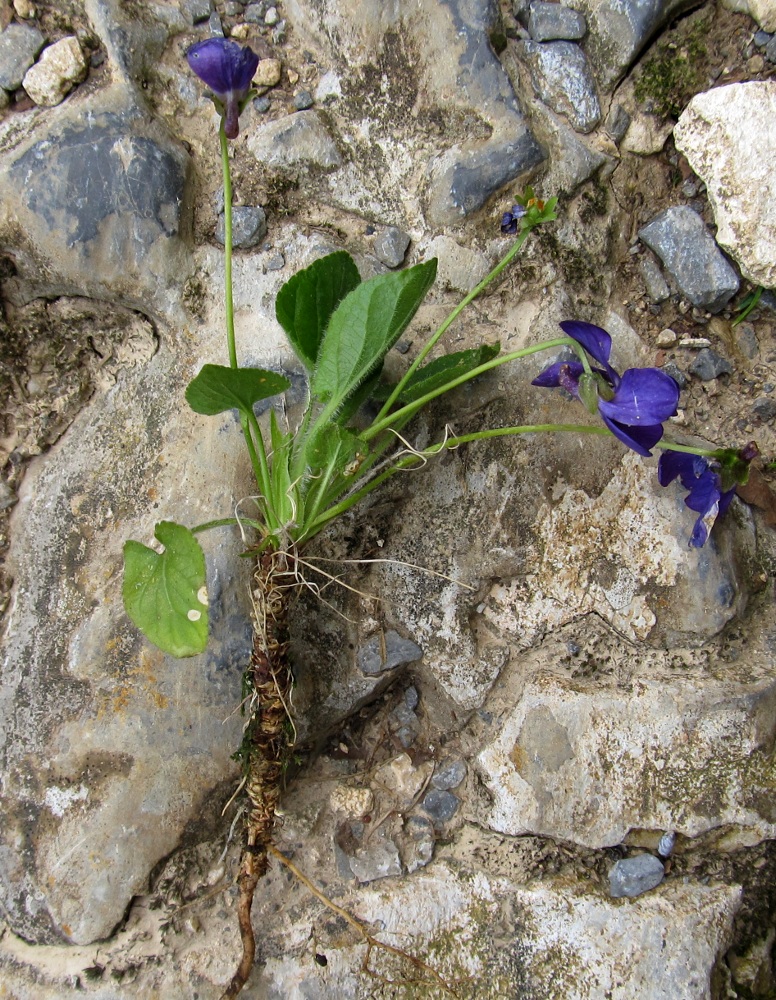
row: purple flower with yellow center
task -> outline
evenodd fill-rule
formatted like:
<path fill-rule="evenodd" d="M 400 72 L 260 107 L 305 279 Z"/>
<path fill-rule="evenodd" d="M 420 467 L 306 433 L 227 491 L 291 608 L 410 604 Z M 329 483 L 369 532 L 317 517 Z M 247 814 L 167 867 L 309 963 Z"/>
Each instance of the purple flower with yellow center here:
<path fill-rule="evenodd" d="M 717 464 L 705 457 L 681 452 L 667 451 L 660 456 L 658 467 L 658 478 L 661 486 L 667 486 L 677 478 L 688 492 L 684 502 L 689 508 L 699 514 L 689 544 L 693 547 L 701 547 L 706 542 L 709 532 L 717 517 L 722 516 L 729 506 L 735 493 L 735 484 L 731 489 L 723 490 L 721 478 Z"/>
<path fill-rule="evenodd" d="M 192 70 L 211 90 L 224 122 L 224 131 L 227 138 L 234 139 L 239 133 L 239 115 L 249 94 L 253 77 L 259 62 L 258 56 L 248 47 L 243 48 L 231 40 L 220 38 L 211 38 L 195 44 L 187 51 L 187 60 Z"/>
<path fill-rule="evenodd" d="M 620 376 L 609 364 L 611 337 L 605 330 L 592 324 L 578 321 L 564 321 L 559 324 L 566 335 L 575 340 L 595 362 L 603 367 L 587 372 L 581 361 L 563 361 L 552 364 L 531 383 L 543 387 L 561 387 L 583 402 L 591 412 L 598 412 L 609 430 L 628 447 L 644 456 L 651 456 L 651 450 L 663 435 L 663 421 L 676 414 L 679 395 L 678 385 L 666 373 L 654 368 L 628 369 Z"/>

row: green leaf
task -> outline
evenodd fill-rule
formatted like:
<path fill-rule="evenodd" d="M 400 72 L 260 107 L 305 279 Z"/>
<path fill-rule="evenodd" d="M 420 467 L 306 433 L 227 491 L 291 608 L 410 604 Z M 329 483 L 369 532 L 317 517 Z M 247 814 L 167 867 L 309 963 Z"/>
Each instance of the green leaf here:
<path fill-rule="evenodd" d="M 439 358 L 416 370 L 401 391 L 398 402 L 402 404 L 410 403 L 452 382 L 483 364 L 498 356 L 500 349 L 500 343 L 489 345 L 482 345 L 477 348 L 449 354 Z M 382 386 L 375 395 L 386 400 L 392 391 L 393 386 Z"/>
<path fill-rule="evenodd" d="M 412 319 L 435 278 L 437 261 L 433 259 L 407 270 L 378 276 L 360 285 L 343 299 L 332 316 L 319 352 L 318 361 L 311 383 L 311 394 L 327 404 L 327 412 L 334 412 L 379 364 Z"/>
<path fill-rule="evenodd" d="M 201 547 L 190 530 L 174 522 L 164 521 L 156 524 L 154 536 L 164 547 L 164 551 L 160 553 L 136 541 L 127 541 L 124 546 L 123 601 L 129 617 L 151 642 L 164 652 L 177 657 L 186 657 L 201 653 L 207 645 L 208 623 L 205 560 Z"/>
<path fill-rule="evenodd" d="M 333 473 L 345 472 L 346 467 L 362 459 L 368 451 L 368 447 L 355 433 L 336 424 L 329 424 L 316 434 L 306 447 L 306 463 L 309 470 L 331 469 Z"/>
<path fill-rule="evenodd" d="M 201 414 L 214 415 L 236 408 L 249 414 L 256 402 L 283 392 L 289 388 L 290 382 L 286 377 L 274 372 L 256 368 L 240 368 L 234 369 L 225 366 L 206 364 L 188 386 L 184 396 L 194 411 Z"/>
<path fill-rule="evenodd" d="M 270 410 L 270 437 L 272 452 L 271 456 L 270 475 L 271 507 L 282 526 L 288 524 L 297 517 L 298 495 L 292 484 L 290 465 L 294 436 L 292 432 L 286 433 L 282 432 L 278 425 L 275 410 Z"/>
<path fill-rule="evenodd" d="M 286 333 L 296 354 L 309 370 L 313 371 L 325 331 L 338 304 L 362 282 L 354 261 L 346 251 L 339 251 L 320 259 L 295 275 L 280 289 L 276 299 L 276 317 Z"/>

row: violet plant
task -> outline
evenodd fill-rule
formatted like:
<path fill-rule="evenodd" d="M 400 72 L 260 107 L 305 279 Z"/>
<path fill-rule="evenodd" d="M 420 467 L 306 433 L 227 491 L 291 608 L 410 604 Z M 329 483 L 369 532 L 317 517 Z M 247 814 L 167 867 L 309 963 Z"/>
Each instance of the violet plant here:
<path fill-rule="evenodd" d="M 223 39 L 210 39 L 193 46 L 186 55 L 192 69 L 210 89 L 221 119 L 219 133 L 224 185 L 226 338 L 228 365 L 206 364 L 184 392 L 193 411 L 209 416 L 237 410 L 257 488 L 258 515 L 239 521 L 255 530 L 253 600 L 255 610 L 253 655 L 244 675 L 242 702 L 246 719 L 239 756 L 244 768 L 247 814 L 238 911 L 244 956 L 223 997 L 237 996 L 252 969 L 255 945 L 249 912 L 256 884 L 265 870 L 288 741 L 287 708 L 292 681 L 287 655 L 289 603 L 299 585 L 300 550 L 328 525 L 397 474 L 461 444 L 502 436 L 564 431 L 615 437 L 640 455 L 649 456 L 655 446 L 670 450 L 661 457 L 658 476 L 664 486 L 678 478 L 688 493 L 686 504 L 700 515 L 689 544 L 703 545 L 714 518 L 728 507 L 737 482 L 744 482 L 756 448 L 707 450 L 666 442 L 663 425 L 677 410 L 679 387 L 658 368 L 633 368 L 620 375 L 610 366 L 611 337 L 599 327 L 578 321 L 560 323 L 562 336 L 503 355 L 495 343 L 426 360 L 454 321 L 513 261 L 535 228 L 555 220 L 556 198 L 543 202 L 529 188 L 502 220 L 502 231 L 516 237 L 505 257 L 451 312 L 423 346 L 401 380 L 389 386 L 382 377 L 383 359 L 410 323 L 435 280 L 436 259 L 362 281 L 354 260 L 344 251 L 331 253 L 293 276 L 277 293 L 276 316 L 307 375 L 308 401 L 298 427 L 283 428 L 271 408 L 267 429 L 261 430 L 254 408 L 258 402 L 283 393 L 291 383 L 277 372 L 239 366 L 232 303 L 232 200 L 228 142 L 239 134 L 239 115 L 252 94 L 251 83 L 258 61 L 253 51 Z M 134 624 L 162 651 L 182 658 L 203 652 L 208 638 L 208 617 L 205 557 L 195 535 L 212 527 L 238 524 L 233 517 L 189 528 L 167 520 L 155 525 L 162 552 L 133 540 L 125 543 L 124 605 Z M 577 398 L 600 423 L 509 426 L 446 437 L 422 449 L 397 448 L 402 429 L 429 403 L 488 371 L 544 351 L 572 350 L 575 359 L 552 362 L 533 384 L 561 388 Z M 356 416 L 367 399 L 380 402 L 377 413 L 365 428 Z"/>

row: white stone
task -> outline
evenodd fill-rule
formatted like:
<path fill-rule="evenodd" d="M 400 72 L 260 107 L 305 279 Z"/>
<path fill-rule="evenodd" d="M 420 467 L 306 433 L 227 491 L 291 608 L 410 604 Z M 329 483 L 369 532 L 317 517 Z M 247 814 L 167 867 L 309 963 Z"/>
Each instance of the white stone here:
<path fill-rule="evenodd" d="M 443 286 L 465 294 L 472 290 L 489 272 L 490 266 L 486 258 L 477 251 L 461 245 L 448 236 L 438 236 L 428 246 L 425 254 L 426 260 L 435 256 L 438 260 L 437 280 Z"/>
<path fill-rule="evenodd" d="M 717 227 L 716 241 L 736 259 L 745 277 L 754 284 L 771 288 L 776 287 L 776 176 L 772 167 L 776 160 L 776 80 L 732 84 L 697 95 L 683 112 L 673 132 L 677 149 L 684 153 L 693 169 L 706 184 Z"/>
<path fill-rule="evenodd" d="M 603 681 L 589 685 L 544 673 L 527 684 L 522 697 L 501 722 L 498 735 L 477 757 L 481 775 L 492 796 L 492 806 L 481 822 L 507 835 L 535 834 L 559 838 L 596 849 L 621 843 L 631 829 L 674 830 L 689 837 L 729 825 L 747 828 L 749 843 L 776 835 L 775 817 L 766 805 L 760 813 L 755 803 L 767 801 L 776 773 L 761 757 L 764 727 L 776 689 L 770 679 L 749 685 L 721 682 L 708 677 L 637 677 L 624 690 Z"/>
<path fill-rule="evenodd" d="M 281 60 L 273 58 L 269 58 L 260 60 L 253 78 L 253 82 L 256 87 L 273 87 L 279 83 L 282 75 L 282 64 Z"/>
<path fill-rule="evenodd" d="M 723 6 L 733 11 L 746 13 L 756 21 L 763 30 L 771 33 L 776 32 L 776 0 L 723 0 Z"/>
<path fill-rule="evenodd" d="M 638 115 L 633 118 L 623 139 L 621 147 L 624 151 L 646 156 L 656 154 L 662 150 L 668 137 L 671 133 L 672 127 L 670 123 L 665 123 L 649 115 Z"/>
<path fill-rule="evenodd" d="M 55 106 L 62 102 L 71 89 L 85 78 L 88 66 L 76 36 L 69 36 L 61 39 L 45 49 L 37 62 L 26 73 L 23 82 L 23 87 L 31 99 L 37 104 L 43 106 Z"/>

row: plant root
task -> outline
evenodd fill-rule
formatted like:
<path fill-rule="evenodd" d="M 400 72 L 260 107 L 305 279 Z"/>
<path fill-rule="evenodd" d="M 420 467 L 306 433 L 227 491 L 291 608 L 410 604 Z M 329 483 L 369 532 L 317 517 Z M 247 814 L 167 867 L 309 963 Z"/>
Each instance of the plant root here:
<path fill-rule="evenodd" d="M 288 868 L 299 881 L 321 902 L 344 920 L 361 935 L 367 945 L 367 949 L 362 965 L 364 972 L 391 985 L 416 985 L 432 981 L 446 993 L 453 997 L 458 996 L 451 984 L 444 979 L 437 970 L 417 957 L 401 949 L 381 941 L 369 932 L 364 924 L 330 899 L 289 859 L 273 844 L 269 843 L 266 850 Z M 425 974 L 423 979 L 416 980 L 388 980 L 376 973 L 369 965 L 369 959 L 373 949 L 384 951 L 410 963 L 419 972 Z"/>
<path fill-rule="evenodd" d="M 287 656 L 288 646 L 287 611 L 293 591 L 279 581 L 288 573 L 286 554 L 269 552 L 260 557 L 254 578 L 254 642 L 250 665 L 244 676 L 244 702 L 248 717 L 239 754 L 245 773 L 245 789 L 248 800 L 245 837 L 238 878 L 238 919 L 243 952 L 239 965 L 220 1000 L 230 1000 L 240 993 L 253 968 L 256 948 L 251 919 L 251 910 L 257 884 L 268 868 L 268 854 L 289 742 L 289 717 L 287 709 L 291 692 L 292 676 Z"/>

